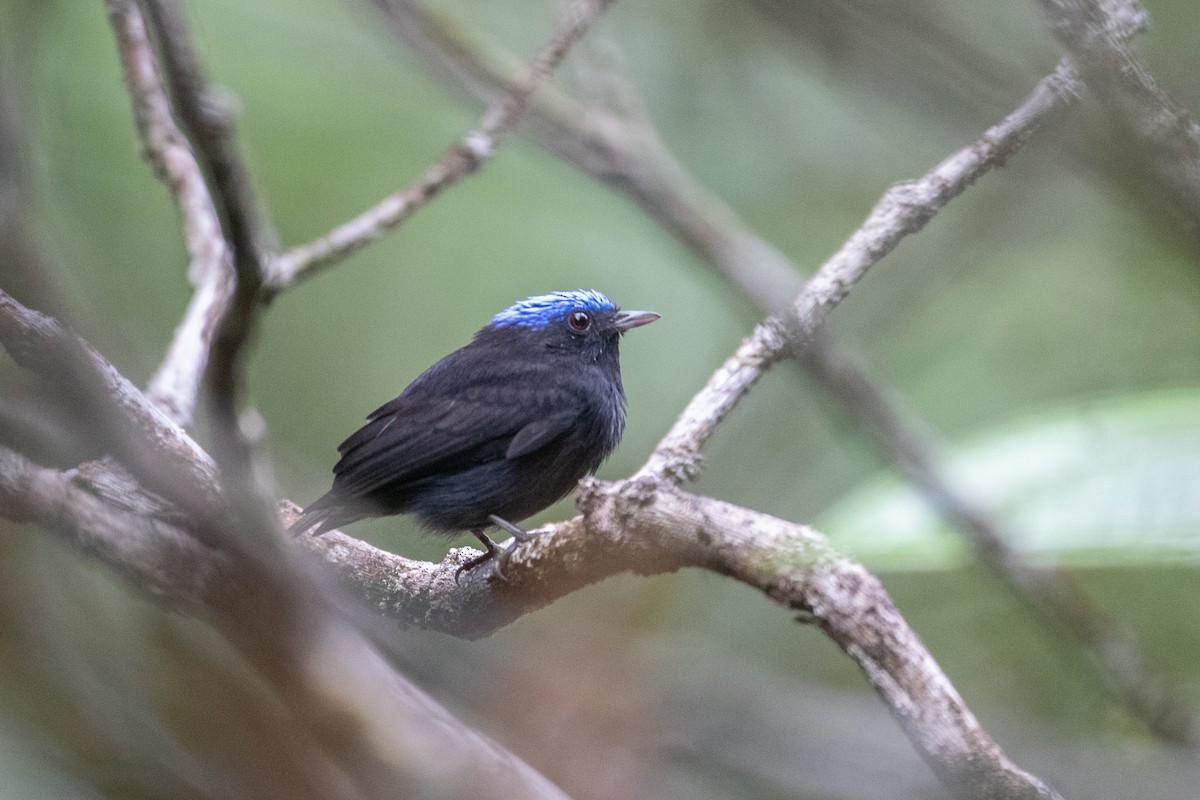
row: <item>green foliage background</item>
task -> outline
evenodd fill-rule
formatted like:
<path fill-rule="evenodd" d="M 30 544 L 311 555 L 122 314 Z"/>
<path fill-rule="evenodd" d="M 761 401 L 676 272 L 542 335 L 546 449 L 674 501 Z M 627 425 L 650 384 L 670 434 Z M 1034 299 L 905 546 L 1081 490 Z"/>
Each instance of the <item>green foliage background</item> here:
<path fill-rule="evenodd" d="M 836 332 L 900 398 L 948 441 L 963 441 L 1048 409 L 1068 417 L 1098 401 L 1200 383 L 1200 278 L 1195 241 L 1163 211 L 1160 191 L 1129 173 L 1129 157 L 1096 133 L 1101 117 L 1087 105 L 1069 112 L 879 265 L 836 313 Z M 686 402 L 750 329 L 759 313 L 631 204 L 516 138 L 482 172 L 436 201 L 401 230 L 278 300 L 268 313 L 251 365 L 251 400 L 263 415 L 282 493 L 303 503 L 325 490 L 336 444 L 423 369 L 516 299 L 559 288 L 599 288 L 625 307 L 659 310 L 664 320 L 627 338 L 622 356 L 631 411 L 625 443 L 599 474 L 615 478 L 635 470 Z M 887 185 L 922 174 L 1010 110 L 1060 55 L 1033 4 L 923 3 L 901 11 L 884 2 L 807 3 L 660 0 L 618 5 L 599 31 L 614 42 L 669 147 L 758 232 L 809 271 L 851 234 Z M 236 96 L 243 146 L 284 245 L 307 241 L 414 178 L 476 122 L 481 109 L 441 85 L 389 36 L 368 6 L 322 0 L 210 0 L 188 4 L 194 34 L 213 76 Z M 141 160 L 101 2 L 0 2 L 1 64 L 18 86 L 28 133 L 23 164 L 38 236 L 78 314 L 76 324 L 136 383 L 149 377 L 189 296 L 178 225 L 164 191 Z M 539 662 L 579 669 L 590 642 L 609 642 L 613 653 L 654 653 L 651 677 L 634 669 L 632 679 L 662 688 L 692 660 L 784 678 L 792 691 L 866 691 L 863 680 L 831 645 L 742 587 L 711 575 L 683 574 L 650 580 L 621 579 L 583 592 L 481 643 L 405 633 L 401 646 L 423 683 L 504 742 L 528 742 L 522 755 L 573 790 L 572 777 L 539 750 L 538 722 L 504 712 L 503 693 Z M 1107 703 L 1098 681 L 1060 631 L 1045 628 L 978 567 L 893 572 L 878 563 L 898 604 L 984 722 L 1012 722 L 1011 750 L 1053 739 L 1123 751 L 1150 747 L 1138 727 Z M 698 490 L 797 521 L 818 518 L 886 465 L 821 391 L 785 365 L 772 373 L 714 440 Z M 1084 578 L 1109 611 L 1139 632 L 1154 663 L 1199 704 L 1197 575 L 1190 563 L 1085 569 Z M 1155 25 L 1137 41 L 1155 73 L 1182 104 L 1200 114 L 1200 54 L 1194 46 L 1200 7 L 1177 0 L 1147 3 Z M 553 29 L 553 3 L 457 0 L 439 6 L 516 54 L 530 55 Z M 418 535 L 408 520 L 357 525 L 355 532 L 396 552 L 439 560 L 447 542 Z M 744 766 L 696 771 L 712 796 L 798 796 L 763 777 L 737 779 Z M 108 615 L 139 605 L 84 567 L 54 567 L 90 576 L 69 590 Z M 23 708 L 19 680 L 8 688 L 12 718 L 54 729 Z M 611 654 L 591 665 L 610 680 L 633 662 Z M 20 774 L 40 774 L 23 748 L 8 753 Z M 866 737 L 895 736 L 882 710 Z M 567 500 L 533 522 L 568 516 Z M 37 778 L 38 796 L 58 796 L 48 779 Z M 73 558 L 41 545 L 37 559 Z M 1146 781 L 1166 757 L 1153 751 Z"/>

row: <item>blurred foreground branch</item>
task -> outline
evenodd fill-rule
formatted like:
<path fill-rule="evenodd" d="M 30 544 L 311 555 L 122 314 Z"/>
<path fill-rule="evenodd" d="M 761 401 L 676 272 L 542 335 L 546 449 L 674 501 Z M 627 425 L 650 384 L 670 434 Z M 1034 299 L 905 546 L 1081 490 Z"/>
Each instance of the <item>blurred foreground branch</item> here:
<path fill-rule="evenodd" d="M 106 361 L 56 321 L 26 308 L 0 291 L 0 342 L 22 365 L 42 375 L 98 414 L 78 420 L 74 436 L 97 435 L 130 472 L 110 460 L 87 464 L 67 473 L 43 468 L 7 448 L 0 448 L 0 516 L 53 531 L 64 543 L 109 568 L 136 591 L 210 622 L 270 686 L 278 704 L 294 717 L 291 732 L 305 758 L 289 765 L 297 790 L 289 798 L 433 797 L 542 798 L 560 800 L 565 796 L 524 763 L 457 720 L 399 675 L 340 611 L 279 539 L 273 541 L 278 562 L 265 563 L 254 550 L 229 545 L 239 540 L 260 541 L 271 531 L 238 528 L 217 488 L 212 461 L 195 443 Z"/>
<path fill-rule="evenodd" d="M 1130 40 L 1149 23 L 1146 12 L 1136 0 L 1038 0 L 1057 38 L 1069 52 L 1090 92 L 1105 110 L 1127 155 L 1167 191 L 1173 215 L 1194 235 L 1200 235 L 1200 126 L 1163 88 L 1133 50 Z"/>

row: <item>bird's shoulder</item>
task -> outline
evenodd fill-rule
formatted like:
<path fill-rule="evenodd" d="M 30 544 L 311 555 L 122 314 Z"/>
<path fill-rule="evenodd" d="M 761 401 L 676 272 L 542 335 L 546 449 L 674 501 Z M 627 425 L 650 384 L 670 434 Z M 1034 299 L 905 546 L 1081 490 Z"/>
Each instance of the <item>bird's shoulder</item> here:
<path fill-rule="evenodd" d="M 527 424 L 528 418 L 554 408 L 556 414 L 567 411 L 574 406 L 583 406 L 584 400 L 575 376 L 565 374 L 552 358 L 522 357 L 473 343 L 446 356 L 417 377 L 395 398 L 372 412 L 368 417 L 368 421 L 385 420 L 390 417 L 402 417 L 413 422 L 445 429 L 479 422 L 483 418 L 509 417 L 517 427 Z"/>

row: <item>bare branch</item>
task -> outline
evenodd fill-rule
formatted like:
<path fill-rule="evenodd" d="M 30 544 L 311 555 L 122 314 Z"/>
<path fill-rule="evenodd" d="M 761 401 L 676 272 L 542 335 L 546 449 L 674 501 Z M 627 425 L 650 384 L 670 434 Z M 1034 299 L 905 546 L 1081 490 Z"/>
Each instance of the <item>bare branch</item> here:
<path fill-rule="evenodd" d="M 813 613 L 819 625 L 860 665 L 923 755 L 946 782 L 997 797 L 1054 797 L 1045 787 L 1010 764 L 982 729 L 874 580 L 859 566 L 835 556 L 822 536 L 800 526 L 714 500 L 684 493 L 671 483 L 647 476 L 618 484 L 585 483 L 578 499 L 586 517 L 565 523 L 520 548 L 507 568 L 508 582 L 488 581 L 482 573 L 469 575 L 460 588 L 453 580 L 468 551 L 458 549 L 440 566 L 404 561 L 337 534 L 302 540 L 319 548 L 378 610 L 461 635 L 479 635 L 583 585 L 628 569 L 647 575 L 693 565 L 726 574 L 762 590 L 785 607 Z M 286 661 L 275 650 L 295 651 L 288 624 L 280 624 L 278 601 L 291 596 L 284 619 L 293 623 L 301 601 L 310 596 L 301 583 L 288 588 L 247 561 L 213 590 L 206 601 L 232 619 L 230 633 L 255 639 L 267 628 L 285 639 L 260 656 L 276 666 Z M 82 538 L 77 532 L 95 515 L 89 497 L 66 494 L 61 481 L 12 455 L 5 460 L 10 476 L 5 492 L 28 493 L 33 485 L 48 486 L 46 500 L 2 504 L 25 520 L 73 531 L 73 543 L 98 557 L 121 557 L 130 547 Z M 26 364 L 37 365 L 36 354 L 48 346 L 32 347 L 9 331 L 31 316 L 8 300 L 0 309 L 0 338 Z M 178 558 L 199 556 L 172 546 L 172 537 L 136 537 L 131 568 L 159 562 L 139 551 L 160 541 Z M 188 459 L 188 452 L 162 453 L 156 463 L 161 474 L 202 471 L 198 464 L 172 469 L 170 464 Z M 88 527 L 89 537 L 128 536 L 124 521 Z M 68 336 L 51 321 L 34 316 L 25 326 L 49 331 L 53 339 Z M 130 402 L 137 403 L 136 389 L 118 384 L 107 388 L 132 394 Z M 246 581 L 259 588 L 247 596 Z M 84 517 L 74 518 L 76 502 Z M 139 407 L 154 408 L 142 397 Z M 96 476 L 80 475 L 92 485 Z M 219 541 L 236 538 L 232 530 Z"/>
<path fill-rule="evenodd" d="M 822 325 L 829 314 L 869 269 L 890 252 L 905 237 L 920 231 L 937 212 L 987 172 L 1005 163 L 1052 113 L 1078 96 L 1078 82 L 1070 63 L 1063 60 L 1050 75 L 1040 81 L 1021 105 L 998 124 L 988 129 L 977 141 L 953 154 L 920 179 L 894 185 L 886 191 L 863 223 L 838 251 L 811 278 L 793 305 L 788 323 L 796 342 L 806 340 Z"/>
<path fill-rule="evenodd" d="M 695 478 L 702 462 L 701 451 L 716 425 L 756 382 L 758 376 L 745 371 L 762 372 L 786 352 L 800 352 L 820 329 L 833 309 L 845 298 L 853 286 L 906 236 L 920 231 L 937 212 L 987 171 L 1004 163 L 1052 112 L 1074 96 L 1077 86 L 1070 66 L 1065 62 L 1041 81 L 1023 103 L 1000 123 L 987 130 L 977 141 L 953 154 L 920 179 L 889 187 L 864 222 L 807 283 L 789 310 L 762 323 L 742 349 L 749 349 L 751 358 L 736 354 L 717 372 L 660 443 L 645 468 L 655 475 L 671 475 L 678 480 Z M 729 380 L 731 372 L 741 376 L 736 381 Z"/>
<path fill-rule="evenodd" d="M 1132 632 L 1102 610 L 1072 573 L 1058 568 L 1035 566 L 1009 544 L 1015 538 L 1003 525 L 951 486 L 936 466 L 941 460 L 929 438 L 919 435 L 898 408 L 888 403 L 847 355 L 828 345 L 828 338 L 820 335 L 800 356 L 804 364 L 854 417 L 870 427 L 875 439 L 907 478 L 919 489 L 949 522 L 969 535 L 979 560 L 1007 583 L 1012 592 L 1075 638 L 1114 697 L 1161 739 L 1194 748 L 1200 745 L 1200 738 L 1189 702 L 1148 665 L 1139 643 Z"/>
<path fill-rule="evenodd" d="M 146 487 L 171 498 L 203 518 L 218 505 L 217 473 L 212 460 L 192 439 L 97 352 L 50 317 L 26 308 L 0 289 L 0 344 L 23 366 L 59 386 L 65 396 L 82 399 L 80 407 L 88 413 L 80 422 L 80 427 L 128 467 Z"/>
<path fill-rule="evenodd" d="M 248 172 L 236 141 L 230 99 L 221 96 L 210 86 L 201 61 L 193 46 L 180 6 L 175 0 L 143 0 L 177 112 L 189 135 L 197 157 L 207 172 L 213 188 L 213 197 L 233 256 L 239 282 L 261 280 L 261 249 L 273 237 L 257 203 Z"/>
<path fill-rule="evenodd" d="M 582 487 L 578 502 L 585 516 L 551 527 L 519 550 L 506 569 L 506 582 L 471 572 L 459 586 L 455 581 L 457 567 L 470 551 L 454 550 L 440 566 L 408 561 L 337 533 L 301 539 L 335 567 L 350 587 L 382 613 L 458 635 L 480 636 L 579 587 L 627 570 L 650 575 L 696 566 L 730 576 L 761 590 L 777 603 L 810 618 L 857 663 L 932 769 L 950 786 L 983 798 L 1055 798 L 1058 794 L 1011 763 L 988 736 L 874 578 L 860 566 L 835 554 L 821 535 L 808 528 L 681 490 L 668 482 L 645 478 L 612 484 L 591 480 Z M 246 609 L 242 570 L 163 523 L 123 515 L 89 491 L 91 476 L 78 485 L 62 474 L 38 468 L 16 454 L 0 449 L 0 506 L 6 515 L 64 533 L 67 542 L 125 575 L 134 586 L 183 607 L 214 609 L 240 643 L 248 637 L 291 636 L 281 629 L 266 634 L 267 619 L 245 631 L 239 628 L 248 612 L 258 617 L 257 600 Z M 304 673 L 317 683 L 328 678 L 358 686 L 377 685 L 382 673 L 346 674 L 347 665 L 372 664 L 359 658 L 357 639 L 342 634 L 305 657 L 310 661 L 336 656 L 337 669 L 313 666 Z M 312 690 L 289 684 L 292 693 Z"/>
<path fill-rule="evenodd" d="M 1188 703 L 1148 666 L 1136 638 L 1100 609 L 1075 580 L 1066 572 L 1036 568 L 1008 545 L 1009 538 L 998 523 L 961 494 L 940 471 L 934 449 L 828 336 L 818 336 L 820 321 L 870 266 L 887 254 L 903 237 L 920 230 L 940 208 L 991 168 L 1002 165 L 1052 113 L 1077 100 L 1082 88 L 1069 61 L 1065 60 L 1038 85 L 1022 105 L 971 146 L 950 157 L 921 180 L 889 188 L 865 222 L 807 286 L 794 306 L 790 342 L 769 321 L 763 324 L 692 401 L 642 470 L 680 480 L 694 478 L 701 465 L 701 450 L 715 426 L 757 381 L 758 372 L 777 362 L 784 347 L 826 389 L 841 400 L 897 466 L 947 520 L 970 537 L 980 560 L 1004 579 L 1017 595 L 1070 632 L 1092 659 L 1104 683 L 1127 710 L 1165 740 L 1196 747 L 1200 736 Z M 708 259 L 719 266 L 722 260 L 715 254 Z"/>
<path fill-rule="evenodd" d="M 142 142 L 144 156 L 171 194 L 181 218 L 184 240 L 189 259 L 188 278 L 195 290 L 162 364 L 149 382 L 146 396 L 160 407 L 177 423 L 185 427 L 191 423 L 196 399 L 217 322 L 226 308 L 233 290 L 232 265 L 219 220 L 201 170 L 184 135 L 175 124 L 142 17 L 133 0 L 108 0 L 109 19 L 115 34 L 127 88 L 132 101 L 135 123 Z"/>
<path fill-rule="evenodd" d="M 540 145 L 573 166 L 630 197 L 721 276 L 764 309 L 781 311 L 784 298 L 797 296 L 802 281 L 799 268 L 748 229 L 724 203 L 697 183 L 662 142 L 633 87 L 616 75 L 617 68 L 592 39 L 580 50 L 576 73 L 589 102 L 585 105 L 548 86 L 528 112 L 526 130 Z M 1196 725 L 1175 692 L 1147 666 L 1136 641 L 1097 606 L 1068 575 L 1036 569 L 1010 548 L 999 524 L 960 493 L 941 472 L 932 446 L 829 337 L 823 336 L 791 352 L 818 383 L 833 394 L 946 519 L 970 536 L 981 560 L 1048 618 L 1062 623 L 1089 652 L 1103 679 L 1129 711 L 1170 742 L 1194 743 Z M 777 317 L 761 324 L 686 407 L 678 422 L 659 445 L 640 474 L 666 475 L 677 481 L 688 480 L 701 469 L 700 449 L 712 430 L 782 352 L 785 338 Z M 493 97 L 512 63 L 473 39 L 462 26 L 449 24 L 411 0 L 380 0 L 379 5 L 397 36 L 460 87 L 481 98 Z M 1064 61 L 995 132 L 1012 136 L 1014 148 L 1035 131 L 1051 113 L 1075 103 L 1083 89 L 1069 62 Z M 1140 21 L 1127 18 L 1123 30 L 1131 35 Z M 838 255 L 847 256 L 853 240 Z"/>
<path fill-rule="evenodd" d="M 812 618 L 861 668 L 924 757 L 947 785 L 979 797 L 1058 797 L 1050 788 L 1012 765 L 979 725 L 872 575 L 832 552 L 822 537 L 806 528 L 686 492 L 650 473 L 613 486 L 590 481 L 580 492 L 583 519 L 559 527 L 559 532 L 522 547 L 510 567 L 510 582 L 498 584 L 473 573 L 456 596 L 475 587 L 501 595 L 535 587 L 530 596 L 548 598 L 561 589 L 550 582 L 558 574 L 586 582 L 626 569 L 649 573 L 699 565 L 753 585 L 781 604 Z M 276 584 L 265 565 L 239 562 L 209 599 L 226 636 L 255 657 L 259 671 L 277 681 L 311 722 L 327 724 L 345 683 L 360 705 L 347 749 L 377 741 L 372 719 L 361 716 L 363 695 L 388 698 L 388 692 L 371 692 L 391 672 L 376 669 L 362 640 L 333 624 L 301 576 L 287 576 L 295 585 Z M 233 250 L 239 288 L 218 332 L 208 382 L 222 409 L 217 422 L 233 433 L 238 358 L 253 328 L 263 273 L 253 206 L 239 158 L 221 125 L 206 126 L 201 113 L 207 90 L 174 5 L 163 0 L 148 0 L 178 102 L 210 172 Z M 742 352 L 744 364 L 728 371 L 727 386 L 714 389 L 712 410 L 702 410 L 685 429 L 696 462 L 705 438 L 772 360 L 819 330 L 821 320 L 874 261 L 849 258 L 810 281 L 792 314 L 768 320 Z M 59 526 L 86 500 L 63 492 L 60 478 L 0 451 L 0 491 L 47 494 L 45 503 L 26 502 L 18 512 L 42 525 Z M 27 347 L 21 310 L 9 303 L 0 308 L 0 338 Z M 78 356 L 68 349 L 57 359 L 87 378 L 103 364 L 95 354 Z M 930 216 L 950 195 L 936 192 L 929 198 L 916 194 Z M 52 338 L 83 352 L 82 344 L 59 328 Z M 99 534 L 122 536 L 121 525 L 95 524 Z M 120 552 L 95 545 L 90 552 L 101 557 Z M 129 399 L 139 410 L 146 401 L 133 389 Z M 300 654 L 302 645 L 317 645 L 307 657 L 286 659 Z M 894 244 L 883 237 L 875 261 Z M 443 565 L 439 576 L 448 591 L 449 565 Z M 126 393 L 116 380 L 99 388 Z M 270 535 L 267 528 L 248 531 L 252 538 Z M 144 480 L 145 462 L 132 458 Z M 670 453 L 664 475 L 673 474 Z M 134 445 L 115 443 L 119 453 Z"/>
<path fill-rule="evenodd" d="M 303 658 L 281 670 L 278 665 L 263 671 L 290 704 L 299 726 L 294 735 L 317 740 L 316 752 L 334 764 L 301 765 L 315 797 L 416 796 L 444 799 L 472 797 L 503 799 L 566 800 L 565 795 L 519 759 L 464 724 L 395 672 L 348 624 L 332 624 L 326 611 L 309 607 Z M 209 618 L 235 642 L 252 662 L 267 659 L 279 644 L 296 646 L 294 632 L 267 624 L 246 630 L 232 606 L 261 609 L 263 586 L 252 592 L 241 586 L 245 568 L 227 554 L 201 544 L 186 532 L 141 512 L 124 512 L 93 492 L 99 473 L 75 476 L 39 467 L 6 448 L 0 448 L 0 514 L 12 520 L 31 522 L 59 535 L 64 543 L 113 570 L 131 586 L 174 609 Z M 121 492 L 128 498 L 140 492 L 137 486 L 126 483 Z M 321 739 L 336 735 L 339 746 L 331 748 Z M 348 776 L 353 787 L 347 785 L 346 764 L 356 770 Z M 328 774 L 343 775 L 332 783 Z"/>
<path fill-rule="evenodd" d="M 1173 212 L 1194 235 L 1200 233 L 1200 125 L 1162 88 L 1131 47 L 1130 40 L 1147 23 L 1147 14 L 1135 0 L 1038 0 L 1056 36 L 1071 55 L 1085 83 L 1101 103 L 1122 140 L 1126 155 L 1138 162 L 1168 191 Z"/>
<path fill-rule="evenodd" d="M 375 206 L 316 240 L 289 250 L 275 259 L 269 290 L 272 296 L 291 285 L 306 279 L 372 241 L 397 228 L 440 193 L 481 168 L 516 125 L 534 93 L 542 86 L 565 57 L 573 44 L 583 37 L 598 17 L 612 4 L 612 0 L 576 0 L 568 9 L 552 38 L 530 63 L 523 75 L 515 79 L 501 97 L 489 107 L 477 127 L 456 144 L 414 184 L 389 196 Z"/>
<path fill-rule="evenodd" d="M 519 549 L 505 569 L 506 581 L 473 573 L 456 585 L 457 569 L 472 551 L 457 548 L 439 565 L 406 560 L 335 532 L 300 540 L 333 564 L 352 591 L 377 610 L 427 628 L 470 637 L 482 636 L 579 588 L 626 570 L 649 576 L 693 566 L 726 575 L 755 587 L 779 604 L 811 618 L 859 666 L 930 766 L 947 785 L 979 797 L 1058 797 L 1051 789 L 1010 763 L 978 723 L 875 578 L 857 564 L 835 554 L 824 537 L 809 528 L 681 490 L 673 484 L 650 476 L 610 484 L 588 478 L 581 486 L 577 502 L 584 516 L 541 529 L 533 541 Z M 291 506 L 284 515 L 293 518 L 297 510 Z"/>
<path fill-rule="evenodd" d="M 673 426 L 660 441 L 638 474 L 644 476 L 667 477 L 678 484 L 693 480 L 699 475 L 703 465 L 702 450 L 717 427 L 769 369 L 784 356 L 787 345 L 787 338 L 777 317 L 770 317 L 755 327 L 753 332 L 712 376 L 690 401 Z"/>
<path fill-rule="evenodd" d="M 178 0 L 142 0 L 157 42 L 163 67 L 180 117 L 188 131 L 195 151 L 208 175 L 231 255 L 235 278 L 234 292 L 216 319 L 203 380 L 212 421 L 213 451 L 222 469 L 222 478 L 230 509 L 248 524 L 250 531 L 269 531 L 276 520 L 271 512 L 268 493 L 260 484 L 260 471 L 256 469 L 252 438 L 243 427 L 239 416 L 244 362 L 248 345 L 257 327 L 262 289 L 265 282 L 267 226 L 262 221 L 250 178 L 236 140 L 231 113 L 218 102 L 192 43 Z M 237 542 L 272 549 L 269 538 Z"/>
<path fill-rule="evenodd" d="M 1038 84 L 1018 108 L 971 145 L 950 156 L 920 180 L 895 185 L 884 194 L 864 223 L 805 285 L 789 308 L 780 303 L 779 287 L 790 285 L 798 271 L 776 250 L 747 230 L 728 207 L 693 181 L 663 145 L 647 120 L 583 106 L 560 92 L 546 91 L 527 113 L 531 134 L 540 145 L 588 174 L 629 195 L 701 257 L 763 306 L 781 311 L 766 320 L 696 396 L 643 469 L 643 474 L 671 475 L 679 481 L 695 477 L 701 466 L 700 452 L 717 424 L 757 381 L 759 375 L 789 349 L 801 347 L 860 278 L 904 237 L 920 230 L 945 205 L 990 169 L 1001 166 L 1053 112 L 1076 99 L 1080 85 L 1066 60 Z M 399 37 L 477 96 L 491 97 L 503 80 L 503 58 L 483 56 L 461 27 L 449 25 L 411 0 L 379 0 L 378 4 Z"/>

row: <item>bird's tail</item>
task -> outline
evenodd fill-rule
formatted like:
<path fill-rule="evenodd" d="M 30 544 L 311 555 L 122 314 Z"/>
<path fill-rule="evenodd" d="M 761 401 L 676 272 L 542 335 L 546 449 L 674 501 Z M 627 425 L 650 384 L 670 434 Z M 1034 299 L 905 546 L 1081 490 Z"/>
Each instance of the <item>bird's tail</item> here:
<path fill-rule="evenodd" d="M 318 536 L 328 531 L 353 521 L 357 518 L 344 513 L 340 514 L 336 499 L 327 493 L 312 503 L 302 511 L 300 515 L 288 528 L 288 533 L 298 535 L 312 529 L 312 536 Z"/>

